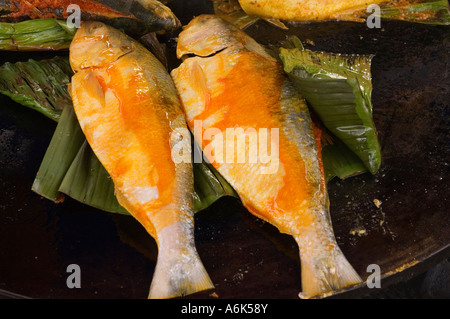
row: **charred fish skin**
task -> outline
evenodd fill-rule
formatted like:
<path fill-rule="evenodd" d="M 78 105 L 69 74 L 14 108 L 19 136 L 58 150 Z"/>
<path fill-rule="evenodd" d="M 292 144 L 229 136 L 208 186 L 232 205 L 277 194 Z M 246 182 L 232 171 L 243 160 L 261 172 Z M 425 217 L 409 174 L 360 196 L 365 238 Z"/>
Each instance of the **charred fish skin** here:
<path fill-rule="evenodd" d="M 72 79 L 70 92 L 80 125 L 91 147 L 113 180 L 118 200 L 157 242 L 159 251 L 149 295 L 150 299 L 167 299 L 186 295 L 205 290 L 213 289 L 213 285 L 201 261 L 195 246 L 194 229 L 194 207 L 192 195 L 194 191 L 192 163 L 174 161 L 172 152 L 175 146 L 184 143 L 190 149 L 190 136 L 181 134 L 187 130 L 176 89 L 170 76 L 161 62 L 140 44 L 116 29 L 99 22 L 85 22 L 76 33 L 70 49 L 70 62 L 75 74 Z"/>
<path fill-rule="evenodd" d="M 132 15 L 141 21 L 144 21 L 147 25 L 152 26 L 146 31 L 148 32 L 165 31 L 171 33 L 177 30 L 181 27 L 181 23 L 174 13 L 167 6 L 156 0 L 138 0 L 134 1 L 120 0 L 102 0 L 100 2 L 109 6 L 117 11 Z"/>
<path fill-rule="evenodd" d="M 81 10 L 81 21 L 100 21 L 127 32 L 134 35 L 143 34 L 151 32 L 168 33 L 173 33 L 181 27 L 181 23 L 172 11 L 167 6 L 156 0 L 65 0 L 53 1 L 31 0 L 1 0 L 0 7 L 0 20 L 8 22 L 14 22 L 29 19 L 46 18 L 67 19 L 69 15 L 68 9 L 69 5 L 78 5 Z"/>
<path fill-rule="evenodd" d="M 267 174 L 262 172 L 266 167 L 260 163 L 240 163 L 216 162 L 217 156 L 209 154 L 209 160 L 237 192 L 243 203 L 250 212 L 272 224 L 282 232 L 293 236 L 298 243 L 302 270 L 303 297 L 317 297 L 361 282 L 361 278 L 346 259 L 336 242 L 329 213 L 329 202 L 311 118 L 306 103 L 286 75 L 278 61 L 265 52 L 264 48 L 234 26 L 213 15 L 203 15 L 193 19 L 178 36 L 178 57 L 185 58 L 181 66 L 171 72 L 180 95 L 188 123 L 199 145 L 205 146 L 195 127 L 195 121 L 202 121 L 202 131 L 212 128 L 219 129 L 225 137 L 227 128 L 233 127 L 250 128 L 278 128 L 280 132 L 278 144 L 279 154 L 279 169 Z M 225 40 L 217 39 L 224 35 L 232 38 Z M 227 139 L 223 145 L 229 145 Z"/>
<path fill-rule="evenodd" d="M 367 9 L 370 4 L 376 4 L 386 2 L 385 0 L 376 0 L 372 1 L 360 0 L 345 0 L 341 1 L 331 0 L 286 0 L 282 1 L 272 0 L 239 0 L 241 7 L 247 14 L 270 19 L 278 19 L 295 22 L 306 21 L 340 20 L 347 21 L 365 21 L 356 15 Z"/>
<path fill-rule="evenodd" d="M 0 0 L 0 16 L 9 14 L 13 12 L 13 8 L 10 0 Z"/>

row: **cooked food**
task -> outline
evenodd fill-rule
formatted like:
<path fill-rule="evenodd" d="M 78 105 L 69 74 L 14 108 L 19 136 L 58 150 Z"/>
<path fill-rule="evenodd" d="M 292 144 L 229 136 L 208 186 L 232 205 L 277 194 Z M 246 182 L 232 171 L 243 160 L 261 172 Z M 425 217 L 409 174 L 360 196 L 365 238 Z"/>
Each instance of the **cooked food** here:
<path fill-rule="evenodd" d="M 346 0 L 342 1 L 330 0 L 287 0 L 283 1 L 267 0 L 239 0 L 241 7 L 247 14 L 267 18 L 273 18 L 291 21 L 337 20 L 350 20 L 354 21 L 361 20 L 354 13 L 365 11 L 370 4 L 378 4 L 387 0 L 375 0 L 369 2 L 365 0 Z"/>
<path fill-rule="evenodd" d="M 382 160 L 381 147 L 376 126 L 373 119 L 371 62 L 373 55 L 337 54 L 307 50 L 299 43 L 300 47 L 288 49 L 281 47 L 280 52 L 280 58 L 284 66 L 285 71 L 291 80 L 327 129 L 326 135 L 328 139 L 324 144 L 323 155 L 327 180 L 333 170 L 344 178 L 362 172 L 368 171 L 374 175 L 378 173 Z M 338 160 L 333 156 L 329 157 L 330 151 L 336 155 L 347 147 L 359 160 L 351 160 L 351 156 L 345 156 Z M 338 165 L 346 162 L 355 164 L 359 161 L 366 168 L 361 170 L 356 166 Z M 346 145 L 341 149 L 340 144 Z"/>
<path fill-rule="evenodd" d="M 329 214 L 329 202 L 320 153 L 319 134 L 315 133 L 310 115 L 305 102 L 284 72 L 282 65 L 268 54 L 259 44 L 236 27 L 214 15 L 202 15 L 192 20 L 179 36 L 177 51 L 178 57 L 184 59 L 183 63 L 171 73 L 181 98 L 190 129 L 210 162 L 233 187 L 248 210 L 255 215 L 277 227 L 282 232 L 293 236 L 299 245 L 302 273 L 303 297 L 313 297 L 320 296 L 361 282 L 361 279 L 342 253 L 335 239 Z M 245 139 L 248 131 L 253 129 L 257 132 L 270 131 L 265 140 L 270 142 L 271 155 L 259 151 L 257 161 L 248 160 L 253 149 L 267 150 L 268 145 L 264 145 L 264 138 L 249 139 L 249 143 L 234 145 L 236 139 Z M 227 129 L 241 129 L 241 134 L 227 135 Z M 212 129 L 219 138 L 207 138 Z M 245 161 L 237 160 L 238 155 L 246 154 Z M 228 152 L 237 149 L 232 157 Z"/>
<path fill-rule="evenodd" d="M 173 146 L 186 144 L 186 150 L 191 148 L 190 136 L 179 136 L 187 128 L 174 83 L 163 65 L 141 45 L 116 29 L 99 22 L 86 22 L 76 33 L 70 49 L 70 61 L 74 73 L 70 90 L 75 111 L 82 129 L 92 149 L 113 180 L 119 203 L 145 227 L 149 234 L 155 238 L 159 249 L 157 263 L 149 295 L 150 298 L 170 298 L 214 288 L 195 248 L 194 237 L 193 174 L 192 163 L 172 160 Z"/>
<path fill-rule="evenodd" d="M 0 21 L 13 22 L 30 19 L 51 18 L 66 20 L 71 13 L 68 9 L 70 5 L 78 5 L 81 11 L 81 21 L 95 20 L 107 23 L 117 28 L 122 28 L 128 33 L 144 34 L 150 32 L 160 31 L 165 32 L 172 32 L 180 27 L 180 23 L 178 19 L 168 7 L 156 0 L 51 0 L 0 0 Z"/>
<path fill-rule="evenodd" d="M 335 20 L 364 22 L 367 17 L 374 15 L 381 18 L 408 21 L 418 23 L 442 25 L 448 25 L 450 21 L 450 12 L 447 0 L 398 0 L 388 1 L 384 0 L 366 1 L 304 0 L 288 0 L 284 1 L 268 0 L 214 0 L 215 13 L 241 27 L 246 27 L 261 18 L 283 29 L 288 27 L 280 20 L 292 22 L 303 22 Z M 379 5 L 378 10 L 370 5 Z"/>
<path fill-rule="evenodd" d="M 66 88 L 70 80 L 71 68 L 68 59 L 58 56 L 51 59 L 37 61 L 31 58 L 26 62 L 17 62 L 15 63 L 7 62 L 0 67 L 0 93 L 5 94 L 18 103 L 25 105 L 35 110 L 56 121 L 60 119 L 62 109 L 72 104 L 71 100 Z"/>

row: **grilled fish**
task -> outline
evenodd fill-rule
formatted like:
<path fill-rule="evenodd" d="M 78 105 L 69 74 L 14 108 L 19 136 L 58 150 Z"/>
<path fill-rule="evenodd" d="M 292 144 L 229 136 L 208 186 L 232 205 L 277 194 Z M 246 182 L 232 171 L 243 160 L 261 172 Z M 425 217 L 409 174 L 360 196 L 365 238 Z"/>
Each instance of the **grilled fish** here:
<path fill-rule="evenodd" d="M 363 21 L 355 14 L 366 11 L 370 4 L 376 4 L 388 1 L 385 0 L 375 0 L 371 1 L 361 0 L 298 0 L 286 0 L 282 1 L 272 0 L 239 0 L 241 7 L 247 14 L 265 18 L 280 19 L 290 21 L 310 21 L 333 20 Z"/>
<path fill-rule="evenodd" d="M 211 281 L 199 257 L 194 243 L 193 170 L 190 161 L 174 161 L 174 147 L 185 144 L 185 149 L 190 150 L 191 144 L 189 133 L 174 83 L 164 66 L 144 47 L 118 30 L 99 22 L 85 22 L 76 34 L 70 48 L 70 61 L 74 74 L 70 91 L 76 115 L 89 144 L 113 180 L 119 203 L 139 221 L 156 241 L 159 249 L 156 267 L 148 298 L 171 298 L 213 288 Z"/>
<path fill-rule="evenodd" d="M 46 0 L 0 0 L 0 21 L 14 22 L 18 20 L 45 18 L 66 19 L 71 15 L 68 11 L 69 5 L 78 5 L 81 11 L 81 20 L 86 21 L 93 20 L 107 23 L 117 28 L 124 29 L 127 33 L 140 34 L 144 34 L 150 32 L 172 32 L 178 29 L 181 25 L 179 20 L 167 6 L 156 0 Z"/>
<path fill-rule="evenodd" d="M 329 202 L 320 153 L 320 147 L 317 143 L 319 130 L 315 130 L 306 104 L 293 85 L 286 76 L 279 62 L 265 51 L 263 47 L 236 27 L 214 15 L 202 15 L 193 19 L 178 36 L 177 56 L 184 60 L 171 74 L 180 95 L 189 126 L 198 144 L 202 146 L 206 158 L 234 188 L 247 209 L 256 216 L 275 226 L 282 232 L 293 236 L 298 244 L 301 262 L 302 286 L 302 297 L 308 298 L 320 296 L 361 282 L 361 279 L 342 253 L 335 239 L 329 213 Z M 241 144 L 234 142 L 239 139 L 249 141 Z M 230 129 L 235 129 L 234 134 L 228 135 Z M 250 132 L 261 132 L 258 137 Z M 237 158 L 244 153 L 244 160 Z M 252 157 L 256 150 L 258 156 Z M 270 148 L 271 152 L 264 152 Z"/>

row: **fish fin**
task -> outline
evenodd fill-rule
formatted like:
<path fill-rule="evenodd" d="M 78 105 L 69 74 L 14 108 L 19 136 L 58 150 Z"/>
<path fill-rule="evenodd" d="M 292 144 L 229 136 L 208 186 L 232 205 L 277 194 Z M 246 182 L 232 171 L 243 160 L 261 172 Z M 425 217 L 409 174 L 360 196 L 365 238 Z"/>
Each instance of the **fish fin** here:
<path fill-rule="evenodd" d="M 211 95 L 208 88 L 207 84 L 207 80 L 204 72 L 202 68 L 198 62 L 194 61 L 192 64 L 191 75 L 192 75 L 193 87 L 194 91 L 196 92 L 198 97 L 202 99 L 202 104 L 204 107 L 204 109 L 207 109 L 211 101 Z"/>
<path fill-rule="evenodd" d="M 340 249 L 336 247 L 329 256 L 323 257 L 314 256 L 314 254 L 306 253 L 300 256 L 301 260 L 301 268 L 302 292 L 298 295 L 304 299 L 326 297 L 334 294 L 341 290 L 351 286 L 357 285 L 363 283 L 361 278 L 348 261 Z"/>
<path fill-rule="evenodd" d="M 289 30 L 285 23 L 283 23 L 280 19 L 268 18 L 264 18 L 265 21 L 274 26 L 283 30 Z"/>
<path fill-rule="evenodd" d="M 105 104 L 105 88 L 100 80 L 101 78 L 97 73 L 91 70 L 90 70 L 86 72 L 85 85 L 86 94 L 91 98 L 100 101 L 101 105 L 104 106 Z"/>
<path fill-rule="evenodd" d="M 178 222 L 166 227 L 158 233 L 157 239 L 159 248 L 157 262 L 149 294 L 149 299 L 166 299 L 184 296 L 215 288 L 201 261 L 194 244 L 194 240 L 193 236 L 187 235 L 191 230 L 192 223 L 184 222 Z"/>
<path fill-rule="evenodd" d="M 358 7 L 350 8 L 347 10 L 338 12 L 330 16 L 331 20 L 344 21 L 357 22 L 362 23 L 360 22 L 365 22 L 365 19 L 363 18 L 364 12 L 367 7 L 368 6 L 356 6 Z"/>

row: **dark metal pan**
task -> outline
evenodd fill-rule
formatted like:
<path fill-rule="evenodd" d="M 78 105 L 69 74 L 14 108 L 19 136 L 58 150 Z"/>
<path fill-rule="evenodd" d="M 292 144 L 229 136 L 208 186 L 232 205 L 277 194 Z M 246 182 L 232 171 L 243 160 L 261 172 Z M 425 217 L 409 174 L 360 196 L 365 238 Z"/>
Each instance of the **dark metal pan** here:
<path fill-rule="evenodd" d="M 364 23 L 332 22 L 300 24 L 284 32 L 263 21 L 247 29 L 248 33 L 264 45 L 276 43 L 289 35 L 297 35 L 310 49 L 341 53 L 373 54 L 374 118 L 382 143 L 383 165 L 377 176 L 363 175 L 343 181 L 334 180 L 329 184 L 332 218 L 338 242 L 349 260 L 364 279 L 371 275 L 366 268 L 372 264 L 379 265 L 383 276 L 382 289 L 423 272 L 450 256 L 449 172 L 450 150 L 449 66 L 450 28 L 383 20 L 381 29 L 369 29 Z M 0 291 L 8 291 L 9 296 L 26 296 L 34 298 L 146 298 L 155 264 L 156 248 L 154 242 L 132 218 L 99 211 L 69 199 L 57 206 L 31 192 L 31 186 L 55 127 L 55 123 L 1 96 L 0 107 Z M 296 299 L 301 287 L 298 251 L 294 240 L 249 214 L 235 198 L 224 198 L 196 216 L 196 239 L 199 253 L 216 286 L 215 298 L 255 298 Z M 212 12 L 211 3 L 206 1 L 170 1 L 169 5 L 185 25 L 195 15 Z M 67 268 L 71 264 L 78 264 L 82 272 L 82 289 L 69 289 L 66 284 Z M 365 285 L 337 294 L 337 298 L 369 296 L 375 292 Z M 28 59 L 31 54 L 1 53 L 0 62 Z M 175 39 L 169 39 L 167 49 L 173 58 Z M 213 298 L 210 292 L 188 298 Z M 373 200 L 379 200 L 381 204 L 376 206 Z"/>

